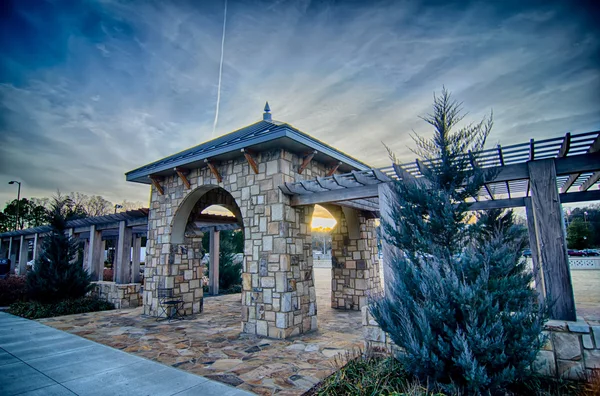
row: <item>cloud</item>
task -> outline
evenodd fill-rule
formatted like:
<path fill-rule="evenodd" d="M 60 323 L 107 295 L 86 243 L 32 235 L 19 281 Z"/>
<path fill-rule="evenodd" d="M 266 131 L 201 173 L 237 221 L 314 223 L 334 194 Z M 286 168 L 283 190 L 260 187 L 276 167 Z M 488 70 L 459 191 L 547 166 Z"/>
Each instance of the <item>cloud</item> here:
<path fill-rule="evenodd" d="M 366 5 L 356 2 L 229 1 L 218 134 L 226 133 L 260 119 L 264 102 L 269 99 L 275 119 L 287 122 L 375 167 L 390 163 L 381 141 L 389 145 L 402 160 L 412 161 L 410 132 L 429 134 L 431 129 L 417 117 L 429 111 L 433 93 L 445 85 L 470 113 L 468 119 L 476 120 L 494 111 L 495 125 L 490 144 L 510 144 L 524 140 L 600 129 L 599 31 L 586 11 L 558 2 L 534 3 L 507 1 L 500 4 L 484 2 L 382 2 Z M 223 8 L 220 2 L 122 2 L 107 0 L 67 7 L 53 1 L 34 8 L 15 1 L 0 27 L 13 33 L 11 41 L 0 38 L 0 177 L 23 180 L 26 195 L 50 195 L 57 189 L 103 195 L 112 200 L 147 201 L 149 187 L 125 182 L 124 172 L 210 139 L 217 91 Z M 12 189 L 0 189 L 0 201 L 14 198 Z"/>

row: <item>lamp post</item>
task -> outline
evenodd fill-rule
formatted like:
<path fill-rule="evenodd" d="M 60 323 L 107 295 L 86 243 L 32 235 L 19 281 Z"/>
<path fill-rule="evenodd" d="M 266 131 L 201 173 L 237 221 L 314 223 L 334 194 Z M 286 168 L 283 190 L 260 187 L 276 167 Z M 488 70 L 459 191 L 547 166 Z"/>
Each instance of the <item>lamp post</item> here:
<path fill-rule="evenodd" d="M 123 208 L 123 206 L 119 204 L 115 204 L 114 207 L 114 211 L 115 215 L 117 213 L 117 209 Z"/>
<path fill-rule="evenodd" d="M 13 180 L 14 181 L 11 181 L 7 184 L 18 184 L 18 191 L 17 204 L 16 223 L 15 229 L 16 231 L 19 227 L 19 221 L 20 201 L 20 196 L 21 182 Z"/>

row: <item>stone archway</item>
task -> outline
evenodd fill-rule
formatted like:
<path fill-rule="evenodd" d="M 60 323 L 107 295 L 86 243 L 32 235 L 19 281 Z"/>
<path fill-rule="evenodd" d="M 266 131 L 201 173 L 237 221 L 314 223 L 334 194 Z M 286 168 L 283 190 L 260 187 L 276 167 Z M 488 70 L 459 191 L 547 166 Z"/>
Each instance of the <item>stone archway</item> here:
<path fill-rule="evenodd" d="M 173 288 L 176 295 L 181 296 L 184 302 L 183 313 L 188 315 L 200 312 L 202 298 L 204 297 L 202 280 L 205 268 L 201 266 L 202 250 L 202 233 L 195 229 L 194 224 L 196 218 L 203 210 L 212 205 L 218 205 L 224 207 L 234 214 L 239 225 L 244 229 L 244 224 L 240 208 L 232 194 L 220 186 L 208 184 L 200 186 L 190 192 L 183 198 L 178 206 L 172 204 L 166 211 L 174 211 L 170 225 L 166 224 L 164 217 L 159 221 L 158 227 L 151 228 L 148 232 L 156 232 L 152 239 L 151 256 L 145 270 L 144 313 L 153 316 L 158 314 L 158 302 L 156 290 L 162 287 Z"/>

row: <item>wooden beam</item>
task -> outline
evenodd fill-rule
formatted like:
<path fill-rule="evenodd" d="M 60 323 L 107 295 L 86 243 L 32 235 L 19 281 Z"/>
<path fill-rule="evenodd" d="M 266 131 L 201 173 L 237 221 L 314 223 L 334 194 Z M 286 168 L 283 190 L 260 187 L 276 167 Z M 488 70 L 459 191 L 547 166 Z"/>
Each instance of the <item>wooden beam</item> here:
<path fill-rule="evenodd" d="M 592 187 L 600 178 L 600 171 L 598 171 L 594 173 L 579 187 L 579 191 L 586 191 Z"/>
<path fill-rule="evenodd" d="M 242 148 L 241 151 L 244 155 L 250 167 L 251 167 L 255 174 L 259 173 L 258 165 L 257 164 L 252 156 L 254 153 L 246 148 Z"/>
<path fill-rule="evenodd" d="M 566 157 L 568 155 L 570 148 L 571 140 L 571 136 L 570 132 L 567 132 L 564 138 L 558 153 L 558 158 Z"/>
<path fill-rule="evenodd" d="M 483 210 L 507 208 L 524 207 L 526 198 L 524 197 L 517 197 L 513 198 L 481 201 L 470 204 L 469 210 Z M 592 191 L 565 193 L 559 194 L 561 204 L 567 203 L 586 202 L 600 200 L 600 190 L 590 190 Z"/>
<path fill-rule="evenodd" d="M 178 175 L 186 187 L 188 189 L 192 188 L 191 187 L 190 183 L 186 176 L 188 173 L 189 175 L 189 170 L 188 170 L 184 168 L 175 167 L 174 170 Z"/>
<path fill-rule="evenodd" d="M 529 161 L 534 161 L 535 159 L 535 150 L 534 139 L 530 139 L 529 157 Z"/>
<path fill-rule="evenodd" d="M 204 161 L 210 169 L 212 173 L 215 177 L 216 178 L 218 183 L 222 182 L 222 178 L 216 167 L 207 159 L 204 160 Z"/>
<path fill-rule="evenodd" d="M 296 195 L 291 197 L 291 205 L 295 206 L 325 203 L 342 201 L 346 201 L 364 198 L 373 198 L 378 196 L 378 185 L 367 186 L 333 190 L 325 192 L 302 195 Z"/>
<path fill-rule="evenodd" d="M 342 162 L 340 160 L 336 165 L 329 170 L 326 175 L 328 177 L 333 175 L 338 169 L 341 164 L 342 166 Z"/>
<path fill-rule="evenodd" d="M 469 158 L 471 165 L 474 169 L 479 167 L 479 166 L 471 150 L 468 151 Z M 494 200 L 495 198 L 488 185 L 484 183 L 484 187 L 486 190 L 491 199 Z M 475 200 L 478 201 L 478 197 L 474 197 Z"/>
<path fill-rule="evenodd" d="M 151 181 L 153 185 L 156 189 L 159 194 L 160 195 L 164 195 L 164 192 L 162 187 L 160 184 L 160 180 L 159 178 L 155 176 L 150 175 L 148 176 Z"/>
<path fill-rule="evenodd" d="M 305 156 L 303 161 L 301 165 L 298 170 L 298 174 L 301 174 L 306 168 L 314 157 L 318 152 L 316 150 L 311 153 L 310 153 Z"/>
<path fill-rule="evenodd" d="M 552 159 L 528 162 L 532 196 L 531 197 L 539 252 L 540 264 L 543 271 L 543 277 L 547 299 L 549 303 L 550 319 L 576 321 L 575 305 L 569 265 L 561 204 L 556 185 L 556 168 Z"/>

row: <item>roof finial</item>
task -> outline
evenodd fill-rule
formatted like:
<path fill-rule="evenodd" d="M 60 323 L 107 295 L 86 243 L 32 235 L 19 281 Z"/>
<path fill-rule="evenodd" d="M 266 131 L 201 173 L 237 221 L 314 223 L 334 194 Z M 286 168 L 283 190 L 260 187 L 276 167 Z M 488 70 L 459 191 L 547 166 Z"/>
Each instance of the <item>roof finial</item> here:
<path fill-rule="evenodd" d="M 267 101 L 264 108 L 263 119 L 265 121 L 272 121 L 271 115 L 270 112 L 271 111 L 269 106 L 268 101 Z"/>

